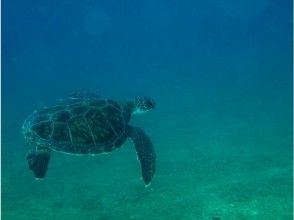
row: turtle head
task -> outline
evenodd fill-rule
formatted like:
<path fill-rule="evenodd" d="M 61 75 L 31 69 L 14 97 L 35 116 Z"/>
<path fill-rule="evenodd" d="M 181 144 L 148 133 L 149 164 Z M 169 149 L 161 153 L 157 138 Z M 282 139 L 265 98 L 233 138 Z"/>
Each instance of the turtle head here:
<path fill-rule="evenodd" d="M 133 109 L 132 114 L 141 114 L 151 110 L 155 107 L 155 103 L 154 100 L 151 99 L 146 97 L 137 97 L 133 102 Z"/>

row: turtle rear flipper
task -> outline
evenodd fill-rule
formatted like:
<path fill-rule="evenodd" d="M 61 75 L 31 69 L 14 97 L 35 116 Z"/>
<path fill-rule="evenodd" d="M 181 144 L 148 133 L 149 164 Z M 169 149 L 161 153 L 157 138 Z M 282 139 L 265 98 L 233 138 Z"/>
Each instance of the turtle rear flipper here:
<path fill-rule="evenodd" d="M 28 162 L 29 168 L 31 170 L 32 170 L 36 178 L 44 178 L 45 175 L 47 170 L 48 165 L 50 158 L 50 151 L 47 149 L 40 149 L 36 150 L 31 150 L 27 156 L 26 158 Z"/>
<path fill-rule="evenodd" d="M 156 158 L 155 152 L 153 146 L 153 145 L 149 137 L 145 134 L 143 130 L 137 127 L 133 127 L 129 126 L 129 135 L 133 141 L 135 146 L 136 151 L 140 162 L 141 164 L 141 170 L 143 179 L 145 184 L 148 185 L 151 181 L 155 172 Z"/>

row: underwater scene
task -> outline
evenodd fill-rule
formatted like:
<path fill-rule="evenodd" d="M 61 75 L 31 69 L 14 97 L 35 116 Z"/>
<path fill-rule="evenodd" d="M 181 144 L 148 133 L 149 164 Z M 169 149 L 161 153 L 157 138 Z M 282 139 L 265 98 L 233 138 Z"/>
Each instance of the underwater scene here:
<path fill-rule="evenodd" d="M 64 1 L 2 0 L 2 44 L 1 161 L 1 219 L 6 220 L 174 220 L 293 220 L 293 112 L 292 0 L 239 0 L 191 1 L 187 0 L 111 1 L 104 0 Z"/>

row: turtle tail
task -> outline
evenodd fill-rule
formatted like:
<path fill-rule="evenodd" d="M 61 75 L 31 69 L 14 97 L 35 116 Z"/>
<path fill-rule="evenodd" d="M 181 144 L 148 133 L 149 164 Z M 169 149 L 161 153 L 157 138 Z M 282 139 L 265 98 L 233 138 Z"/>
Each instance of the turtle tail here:
<path fill-rule="evenodd" d="M 150 183 L 153 177 L 155 172 L 156 160 L 156 156 L 153 145 L 149 137 L 145 134 L 143 130 L 137 127 L 133 127 L 129 126 L 129 135 L 132 140 L 133 140 L 137 154 L 139 160 L 141 165 L 141 170 L 144 183 L 147 185 Z"/>
<path fill-rule="evenodd" d="M 37 150 L 31 150 L 28 154 L 26 158 L 28 162 L 29 168 L 29 169 L 33 171 L 35 177 L 39 179 L 42 178 L 44 178 L 46 174 L 48 165 L 50 158 L 50 150 L 46 149 L 39 149 Z"/>

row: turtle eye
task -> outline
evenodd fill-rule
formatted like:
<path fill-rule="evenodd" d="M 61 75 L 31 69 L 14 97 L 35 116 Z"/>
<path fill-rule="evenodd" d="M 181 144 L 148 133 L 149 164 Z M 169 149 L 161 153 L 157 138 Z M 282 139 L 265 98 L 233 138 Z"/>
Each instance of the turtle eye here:
<path fill-rule="evenodd" d="M 142 101 L 143 107 L 145 110 L 150 110 L 154 108 L 155 106 L 155 102 L 151 99 L 144 97 Z"/>
<path fill-rule="evenodd" d="M 148 99 L 145 103 L 146 109 L 148 109 L 149 110 L 154 108 L 155 106 L 155 102 L 154 101 L 149 99 L 149 101 Z"/>
<path fill-rule="evenodd" d="M 142 113 L 150 110 L 154 108 L 155 107 L 155 103 L 152 99 L 145 97 L 138 97 L 140 98 L 136 98 L 135 104 L 137 109 L 138 110 Z"/>

